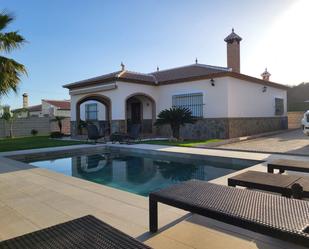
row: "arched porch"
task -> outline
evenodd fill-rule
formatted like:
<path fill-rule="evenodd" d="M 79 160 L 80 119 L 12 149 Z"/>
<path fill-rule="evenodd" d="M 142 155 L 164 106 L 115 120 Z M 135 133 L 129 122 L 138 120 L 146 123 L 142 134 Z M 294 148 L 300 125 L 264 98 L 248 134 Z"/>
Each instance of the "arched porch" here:
<path fill-rule="evenodd" d="M 144 135 L 149 135 L 153 134 L 153 126 L 156 119 L 156 104 L 154 99 L 150 96 L 146 94 L 142 93 L 134 93 L 126 98 L 125 103 L 125 107 L 126 129 L 128 133 L 133 125 L 139 124 L 141 128 L 140 132 Z"/>
<path fill-rule="evenodd" d="M 76 135 L 83 135 L 83 124 L 86 122 L 90 122 L 96 125 L 101 133 L 102 134 L 110 135 L 111 111 L 111 100 L 107 97 L 103 95 L 88 95 L 78 100 L 75 107 L 76 109 Z"/>

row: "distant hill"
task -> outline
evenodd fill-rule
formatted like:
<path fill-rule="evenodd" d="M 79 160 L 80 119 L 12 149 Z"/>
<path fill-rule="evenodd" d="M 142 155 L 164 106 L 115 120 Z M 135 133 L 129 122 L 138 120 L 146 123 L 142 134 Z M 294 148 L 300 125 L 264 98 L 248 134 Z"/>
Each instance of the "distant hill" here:
<path fill-rule="evenodd" d="M 309 82 L 305 83 L 302 83 L 298 85 L 291 87 L 287 92 L 287 99 L 288 111 L 304 111 L 309 110 L 309 103 L 305 103 L 304 101 L 309 100 Z"/>

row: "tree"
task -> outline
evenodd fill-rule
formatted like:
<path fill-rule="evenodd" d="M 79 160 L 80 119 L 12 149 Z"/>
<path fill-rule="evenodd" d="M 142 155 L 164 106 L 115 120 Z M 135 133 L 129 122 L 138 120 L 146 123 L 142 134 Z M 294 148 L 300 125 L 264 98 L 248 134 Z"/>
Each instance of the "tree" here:
<path fill-rule="evenodd" d="M 21 75 L 26 75 L 27 73 L 25 66 L 12 59 L 0 55 L 0 95 L 7 95 L 11 89 L 12 90 L 17 93 L 18 83 L 19 85 Z M 15 18 L 10 14 L 9 14 L 4 11 L 0 13 L 0 52 L 5 53 L 9 53 L 15 49 L 19 48 L 25 43 L 25 39 L 16 31 L 6 32 L 4 31 L 10 23 L 14 21 Z"/>
<path fill-rule="evenodd" d="M 59 129 L 60 133 L 62 133 L 62 121 L 63 119 L 64 121 L 65 117 L 59 116 L 55 116 L 54 119 L 50 120 L 53 122 L 57 122 Z"/>
<path fill-rule="evenodd" d="M 7 105 L 2 107 L 3 111 L 2 118 L 3 119 L 8 123 L 9 123 L 10 127 L 10 133 L 9 137 L 12 138 L 13 138 L 13 124 L 15 120 L 20 112 L 24 111 L 24 109 L 16 110 L 13 112 L 10 111 L 10 106 Z"/>
<path fill-rule="evenodd" d="M 179 139 L 180 129 L 180 127 L 186 124 L 187 123 L 195 123 L 196 119 L 192 116 L 192 112 L 187 108 L 181 107 L 171 107 L 173 108 L 163 110 L 158 114 L 158 118 L 156 122 L 155 123 L 156 126 L 160 126 L 164 125 L 169 124 L 171 128 L 173 137 L 177 139 Z"/>

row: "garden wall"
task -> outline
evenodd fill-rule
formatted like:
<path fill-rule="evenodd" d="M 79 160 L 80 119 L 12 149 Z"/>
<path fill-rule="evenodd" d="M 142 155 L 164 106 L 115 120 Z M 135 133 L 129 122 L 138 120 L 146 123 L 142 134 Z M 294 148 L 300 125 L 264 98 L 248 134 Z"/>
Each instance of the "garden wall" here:
<path fill-rule="evenodd" d="M 28 118 L 18 118 L 13 121 L 13 136 L 16 137 L 31 136 L 31 130 L 34 129 L 38 131 L 38 135 L 46 135 L 53 131 L 60 131 L 56 122 L 51 122 L 51 119 L 48 117 L 30 117 Z M 10 133 L 10 124 L 4 120 L 0 118 L 0 138 L 8 137 Z M 68 134 L 70 134 L 70 118 L 65 118 L 67 119 L 62 120 L 63 126 L 63 133 Z"/>
<path fill-rule="evenodd" d="M 289 129 L 293 129 L 300 128 L 301 126 L 301 119 L 303 118 L 304 112 L 302 111 L 296 111 L 294 112 L 288 112 L 288 127 Z"/>

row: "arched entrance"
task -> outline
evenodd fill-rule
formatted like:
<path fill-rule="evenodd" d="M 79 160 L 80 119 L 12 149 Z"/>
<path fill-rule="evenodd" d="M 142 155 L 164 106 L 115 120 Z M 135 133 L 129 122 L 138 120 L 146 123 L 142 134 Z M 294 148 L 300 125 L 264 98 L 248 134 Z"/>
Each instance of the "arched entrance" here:
<path fill-rule="evenodd" d="M 154 99 L 150 96 L 143 93 L 135 93 L 135 94 L 128 96 L 125 103 L 126 105 L 126 122 L 127 132 L 130 132 L 132 125 L 140 124 L 141 128 L 141 133 L 144 135 L 149 135 L 153 133 L 153 125 L 155 121 L 156 117 L 156 107 Z"/>
<path fill-rule="evenodd" d="M 98 126 L 98 128 L 101 134 L 109 135 L 110 133 L 111 110 L 111 101 L 108 97 L 101 95 L 90 95 L 80 99 L 76 104 L 76 120 L 78 133 L 79 135 L 83 134 L 82 126 L 83 122 L 82 121 L 86 122 L 90 122 Z"/>

